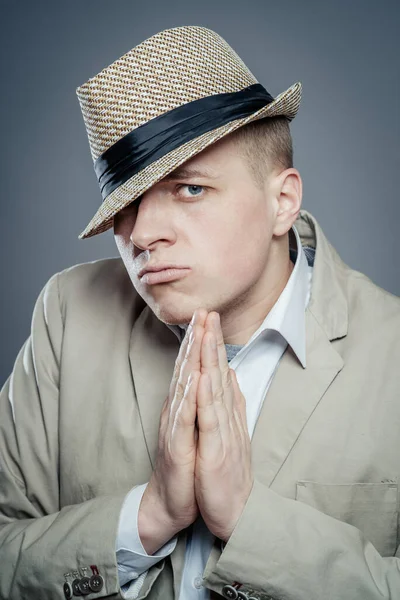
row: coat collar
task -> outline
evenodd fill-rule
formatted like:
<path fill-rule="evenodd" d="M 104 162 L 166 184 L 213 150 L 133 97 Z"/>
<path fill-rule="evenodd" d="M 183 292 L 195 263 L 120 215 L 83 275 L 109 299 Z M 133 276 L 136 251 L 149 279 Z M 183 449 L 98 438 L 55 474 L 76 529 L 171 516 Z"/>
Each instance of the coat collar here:
<path fill-rule="evenodd" d="M 303 245 L 310 246 L 316 249 L 313 272 L 311 295 L 308 308 L 313 314 L 330 341 L 347 335 L 348 327 L 348 306 L 346 296 L 346 280 L 349 268 L 342 260 L 339 255 L 324 234 L 315 217 L 305 210 L 301 210 L 298 218 L 295 223 Z"/>

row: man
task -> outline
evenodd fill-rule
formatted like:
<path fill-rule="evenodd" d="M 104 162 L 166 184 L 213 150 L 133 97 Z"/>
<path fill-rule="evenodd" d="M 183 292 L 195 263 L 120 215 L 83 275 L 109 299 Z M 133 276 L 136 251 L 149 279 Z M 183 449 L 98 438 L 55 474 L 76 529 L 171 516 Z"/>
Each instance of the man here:
<path fill-rule="evenodd" d="M 302 179 L 293 165 L 289 124 L 300 103 L 300 83 L 273 99 L 220 36 L 201 27 L 181 27 L 152 36 L 77 89 L 104 202 L 81 236 L 89 237 L 113 227 L 120 258 L 77 265 L 53 276 L 42 290 L 33 313 L 32 330 L 1 393 L 0 444 L 0 599 L 50 599 L 86 595 L 90 598 L 283 598 L 293 600 L 400 598 L 399 540 L 397 536 L 400 420 L 398 376 L 400 301 L 343 263 L 312 216 L 301 209 Z"/>

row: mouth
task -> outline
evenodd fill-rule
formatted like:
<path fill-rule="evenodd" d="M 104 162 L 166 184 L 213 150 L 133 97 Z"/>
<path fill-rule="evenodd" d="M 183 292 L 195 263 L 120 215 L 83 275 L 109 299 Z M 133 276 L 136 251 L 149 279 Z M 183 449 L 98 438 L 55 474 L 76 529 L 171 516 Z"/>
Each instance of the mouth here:
<path fill-rule="evenodd" d="M 168 268 L 163 270 L 155 271 L 148 271 L 143 274 L 140 278 L 141 283 L 149 285 L 153 285 L 161 283 L 165 283 L 181 279 L 188 275 L 191 270 L 190 268 Z"/>

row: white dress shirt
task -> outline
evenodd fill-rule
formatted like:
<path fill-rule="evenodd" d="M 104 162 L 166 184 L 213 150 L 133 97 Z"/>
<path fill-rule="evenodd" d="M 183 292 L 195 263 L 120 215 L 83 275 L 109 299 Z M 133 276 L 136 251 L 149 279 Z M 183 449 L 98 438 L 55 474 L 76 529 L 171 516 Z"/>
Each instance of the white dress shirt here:
<path fill-rule="evenodd" d="M 246 411 L 249 436 L 252 436 L 261 408 L 277 367 L 288 343 L 304 368 L 306 368 L 305 343 L 305 310 L 310 297 L 314 249 L 303 248 L 296 227 L 292 226 L 297 246 L 290 251 L 295 264 L 285 288 L 259 328 L 243 346 L 226 344 L 227 357 L 233 356 L 229 363 L 230 368 L 234 368 L 240 388 L 246 399 Z M 137 598 L 148 570 L 153 565 L 167 556 L 174 550 L 177 542 L 177 536 L 168 542 L 153 555 L 148 555 L 143 547 L 138 532 L 137 520 L 140 503 L 147 484 L 143 484 L 133 489 L 127 496 L 121 511 L 116 547 L 119 581 L 125 598 Z M 179 600 L 209 600 L 209 590 L 202 585 L 203 572 L 215 539 L 200 516 L 188 531 L 184 565 Z M 182 342 L 187 326 L 178 326 L 167 325 Z"/>

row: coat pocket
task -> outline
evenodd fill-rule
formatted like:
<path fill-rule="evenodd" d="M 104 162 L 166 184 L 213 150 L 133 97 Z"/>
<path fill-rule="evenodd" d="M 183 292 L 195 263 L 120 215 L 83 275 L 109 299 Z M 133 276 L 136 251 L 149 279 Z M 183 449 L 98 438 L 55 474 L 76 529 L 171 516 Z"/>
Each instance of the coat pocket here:
<path fill-rule="evenodd" d="M 398 505 L 398 484 L 392 482 L 382 483 L 327 484 L 309 481 L 297 481 L 296 486 L 296 500 L 303 502 L 330 516 L 357 527 L 374 546 L 382 556 L 392 556 L 396 553 L 397 539 Z"/>

